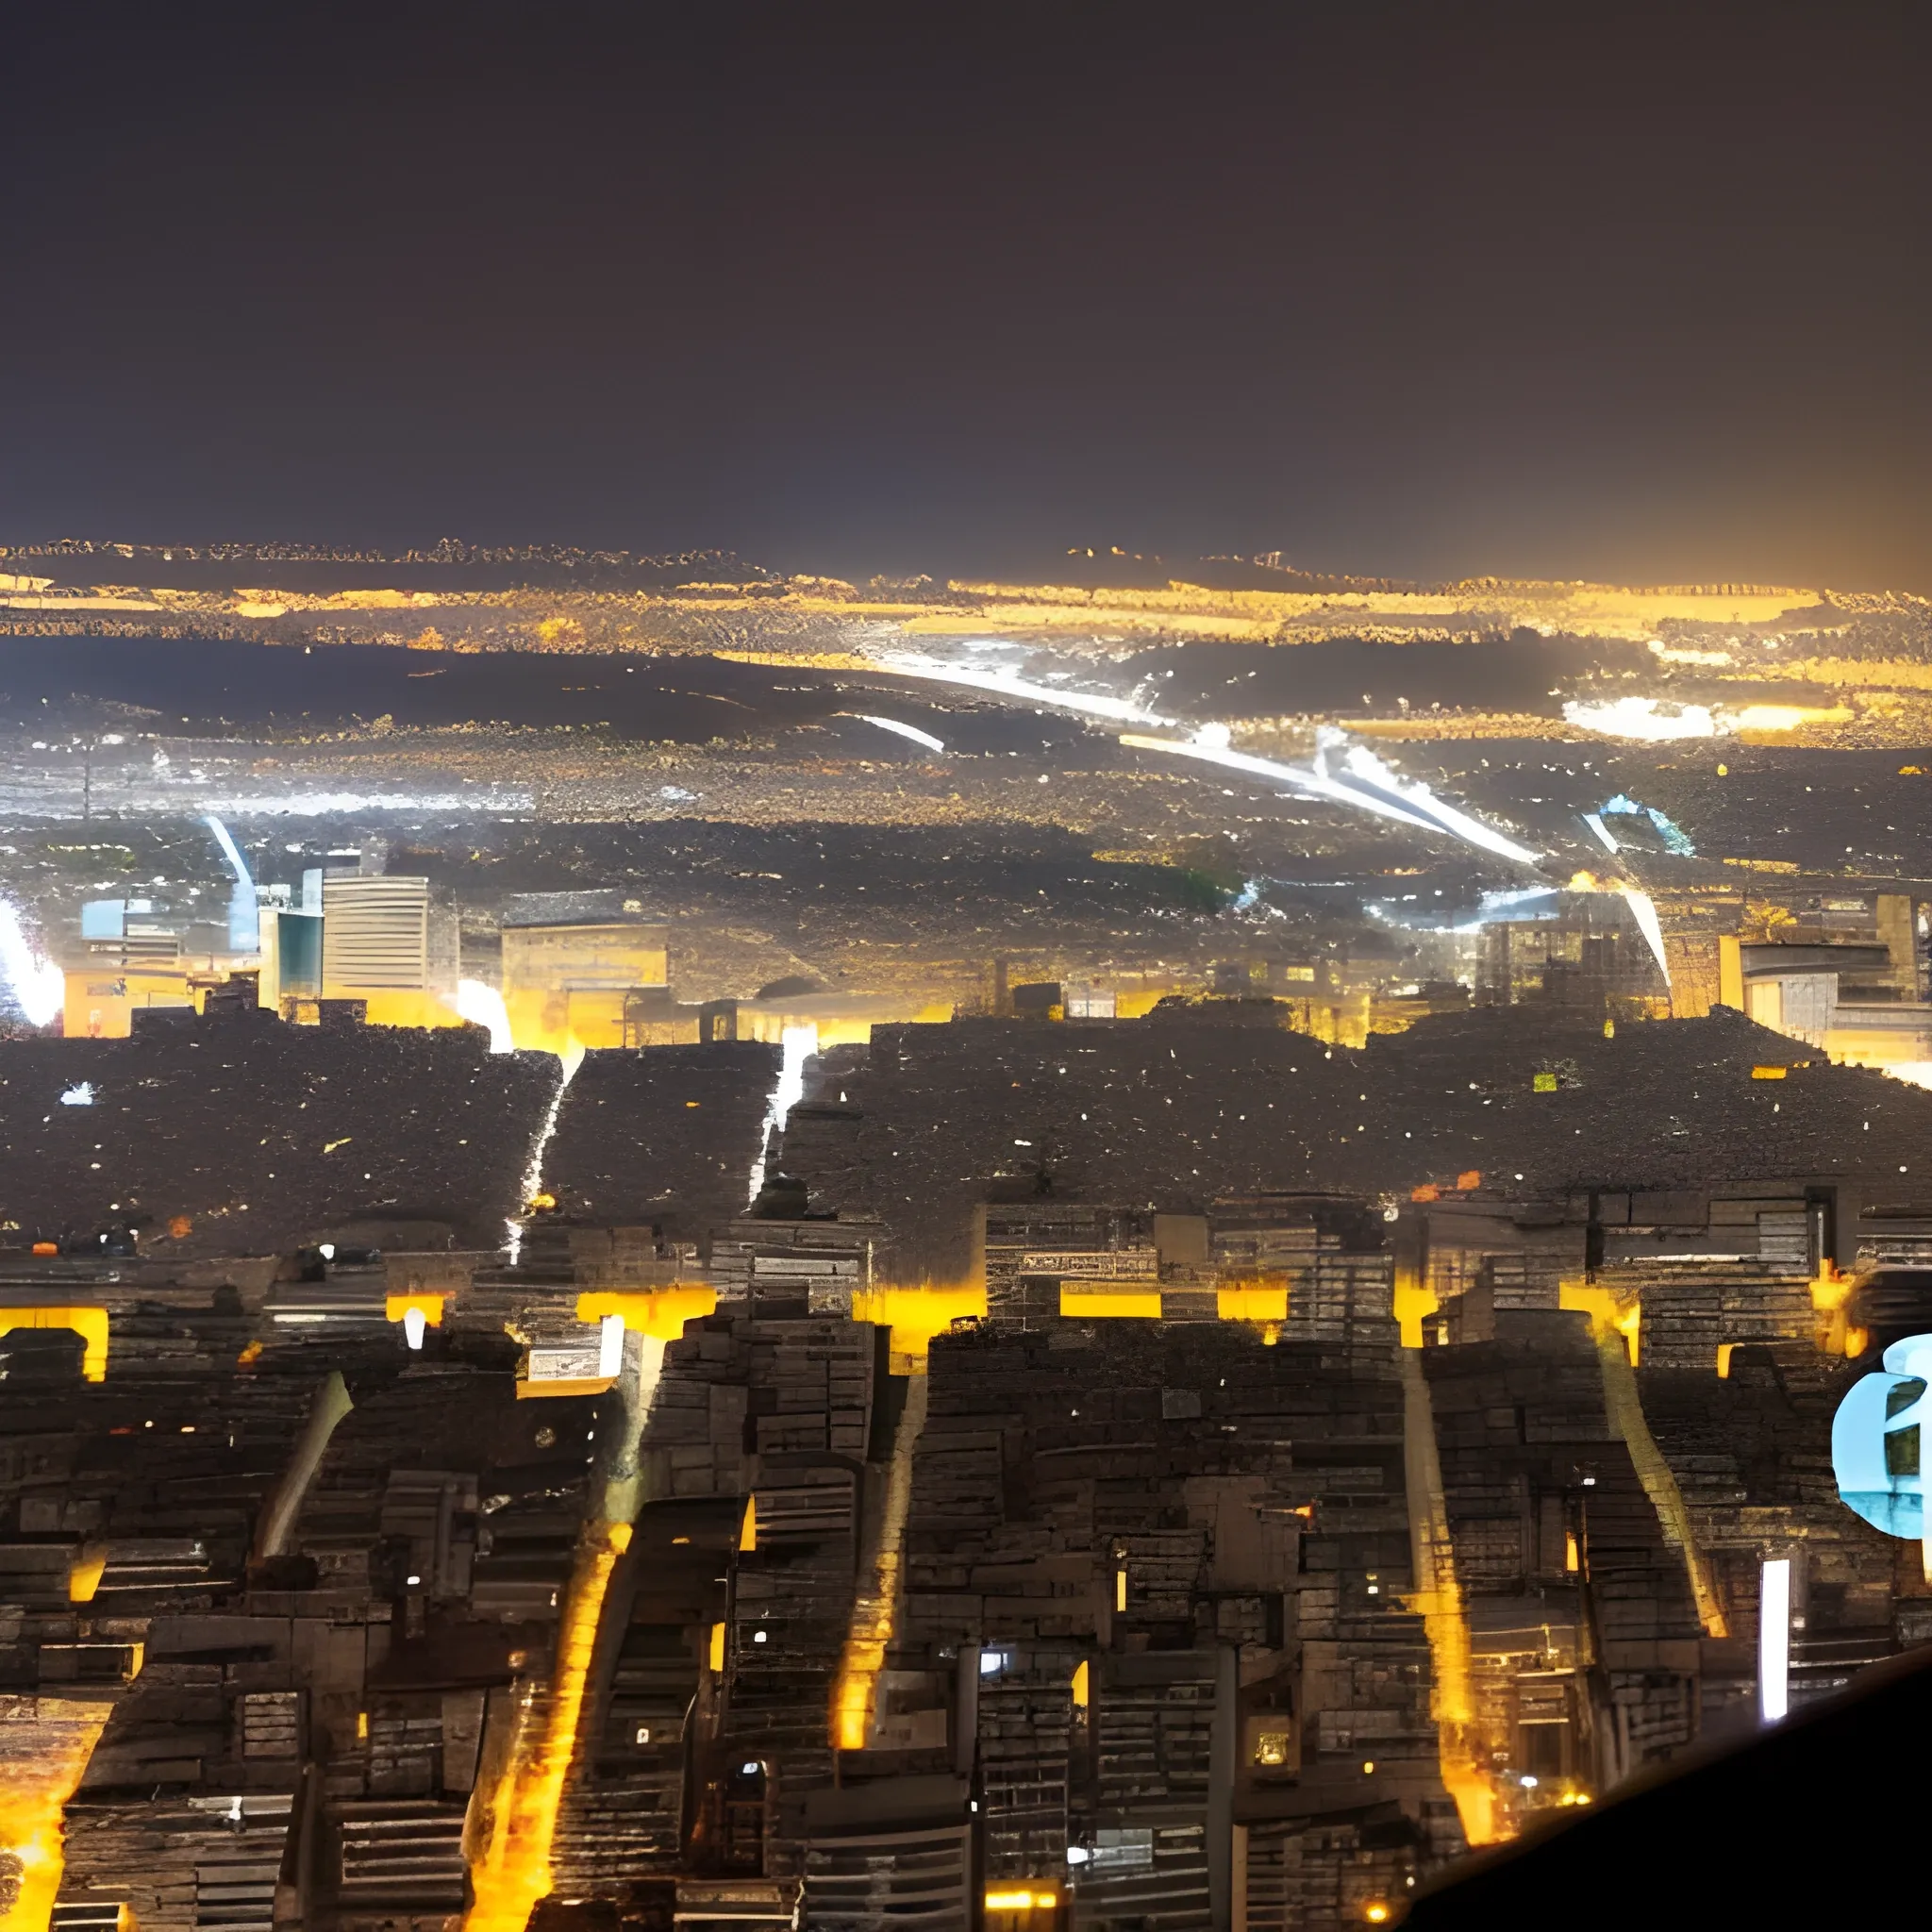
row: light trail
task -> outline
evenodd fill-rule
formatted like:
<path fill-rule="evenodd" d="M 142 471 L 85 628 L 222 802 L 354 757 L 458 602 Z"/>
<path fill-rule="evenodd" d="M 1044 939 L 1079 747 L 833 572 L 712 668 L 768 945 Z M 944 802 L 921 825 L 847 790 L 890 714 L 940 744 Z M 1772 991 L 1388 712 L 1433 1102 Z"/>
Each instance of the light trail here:
<path fill-rule="evenodd" d="M 1186 741 L 1170 741 L 1129 732 L 1120 737 L 1123 745 L 1187 758 L 1297 787 L 1301 793 L 1334 801 L 1433 834 L 1447 833 L 1464 842 L 1528 866 L 1536 864 L 1540 856 L 1436 798 L 1429 789 L 1400 778 L 1372 755 L 1355 747 L 1347 761 L 1359 783 L 1336 777 L 1326 770 L 1324 752 L 1319 751 L 1314 767 L 1302 767 L 1234 750 L 1204 735 Z"/>
<path fill-rule="evenodd" d="M 803 1096 L 805 1062 L 819 1050 L 817 1023 L 784 1027 L 782 1035 L 782 1060 L 779 1075 L 769 1100 L 767 1111 L 761 1126 L 759 1147 L 750 1174 L 748 1202 L 755 1202 L 764 1184 L 767 1172 L 767 1149 L 774 1132 L 782 1132 L 791 1109 Z"/>
<path fill-rule="evenodd" d="M 524 1212 L 528 1213 L 541 1195 L 543 1158 L 550 1140 L 555 1132 L 565 1092 L 582 1055 L 580 1049 L 575 1059 L 560 1058 L 560 1077 L 533 1142 L 530 1156 L 523 1179 Z M 516 1218 L 507 1222 L 508 1263 L 512 1267 L 519 1266 L 524 1222 Z"/>
<path fill-rule="evenodd" d="M 1128 732 L 1118 741 L 1127 747 L 1194 758 L 1216 766 L 1298 786 L 1302 792 L 1354 806 L 1424 831 L 1436 832 L 1440 827 L 1416 813 L 1313 771 L 1199 741 L 1169 741 Z"/>
<path fill-rule="evenodd" d="M 943 753 L 946 749 L 944 741 L 936 736 L 906 723 L 886 717 L 868 714 L 855 714 L 860 721 L 916 743 L 936 753 Z"/>
<path fill-rule="evenodd" d="M 894 1630 L 901 1585 L 904 1535 L 909 1512 L 913 1455 L 925 1422 L 928 1381 L 924 1372 L 912 1374 L 893 1443 L 887 1491 L 866 1586 L 856 1598 L 851 1627 L 835 1684 L 831 1714 L 832 1740 L 836 1750 L 862 1750 L 867 1746 L 876 1716 L 876 1685 Z"/>
<path fill-rule="evenodd" d="M 1180 728 L 1177 721 L 1145 709 L 1126 700 L 1058 689 L 1028 680 L 1006 670 L 980 671 L 923 657 L 891 653 L 881 659 L 881 667 L 896 675 L 976 690 L 1020 701 L 1122 723 Z"/>
<path fill-rule="evenodd" d="M 491 1797 L 485 1844 L 471 1872 L 474 1903 L 463 1920 L 463 1932 L 525 1932 L 533 1906 L 552 1890 L 552 1854 L 558 1813 L 575 1757 L 587 1684 L 611 1573 L 633 1534 L 630 1522 L 588 1522 L 580 1537 L 558 1632 L 556 1665 L 546 1697 L 540 1697 L 534 1685 L 525 1686 L 509 1761 Z"/>
<path fill-rule="evenodd" d="M 1621 883 L 1619 887 L 1636 923 L 1654 957 L 1664 980 L 1667 992 L 1671 990 L 1671 974 L 1660 923 L 1651 894 Z"/>
<path fill-rule="evenodd" d="M 1351 747 L 1345 761 L 1355 782 L 1331 774 L 1325 758 L 1329 746 L 1342 741 L 1339 733 L 1321 733 L 1313 767 L 1301 767 L 1233 750 L 1227 725 L 1210 723 L 1183 741 L 1123 733 L 1120 741 L 1127 746 L 1186 757 L 1297 787 L 1302 791 L 1431 833 L 1445 832 L 1468 844 L 1522 864 L 1536 865 L 1540 856 L 1435 796 L 1427 786 L 1402 777 L 1363 746 Z M 1055 688 L 1001 669 L 983 671 L 917 656 L 889 653 L 880 661 L 891 673 L 979 691 L 1021 702 L 1113 722 L 1172 729 L 1186 728 L 1178 722 L 1128 700 Z M 877 718 L 871 721 L 895 730 L 907 729 Z"/>
<path fill-rule="evenodd" d="M 625 1329 L 616 1403 L 601 1411 L 591 1508 L 580 1532 L 558 1626 L 555 1666 L 545 1693 L 533 1683 L 523 1686 L 513 1739 L 473 1840 L 466 1835 L 473 1901 L 462 1932 L 525 1932 L 533 1907 L 554 1890 L 552 1857 L 559 1812 L 567 1798 L 610 1582 L 619 1559 L 629 1547 L 638 1512 L 651 1498 L 651 1474 L 641 1445 L 662 1370 L 666 1336 L 681 1333 L 684 1322 L 716 1305 L 710 1290 L 674 1289 L 646 1297 L 610 1296 L 620 1306 L 601 1309 Z M 596 1319 L 605 1297 L 586 1295 L 578 1303 L 578 1319 Z"/>
<path fill-rule="evenodd" d="M 1441 827 L 1468 842 L 1521 863 L 1535 864 L 1540 856 L 1507 839 L 1480 821 L 1438 798 L 1425 783 L 1403 778 L 1365 746 L 1351 746 L 1344 761 L 1354 776 L 1374 785 L 1435 820 Z"/>
<path fill-rule="evenodd" d="M 242 955 L 258 953 L 260 943 L 256 884 L 246 861 L 221 818 L 210 811 L 203 816 L 234 874 L 228 908 L 228 939 L 231 951 Z"/>

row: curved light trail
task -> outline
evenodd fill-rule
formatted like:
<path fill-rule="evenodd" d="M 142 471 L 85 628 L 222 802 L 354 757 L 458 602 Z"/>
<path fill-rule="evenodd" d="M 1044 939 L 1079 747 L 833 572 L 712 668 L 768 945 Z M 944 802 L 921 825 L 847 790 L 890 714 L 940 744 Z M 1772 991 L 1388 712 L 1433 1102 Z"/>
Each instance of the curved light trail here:
<path fill-rule="evenodd" d="M 245 860 L 222 819 L 211 811 L 203 815 L 235 877 L 230 894 L 227 918 L 229 948 L 239 954 L 252 954 L 259 949 L 258 919 L 255 880 Z"/>
<path fill-rule="evenodd" d="M 894 719 L 868 714 L 853 714 L 861 721 L 937 753 L 943 753 L 946 748 L 944 741 L 936 736 L 920 728 Z"/>
<path fill-rule="evenodd" d="M 1232 750 L 1226 724 L 1203 725 L 1186 740 L 1152 738 L 1134 731 L 1121 735 L 1122 744 L 1188 758 L 1292 785 L 1301 791 L 1432 833 L 1445 833 L 1474 847 L 1524 865 L 1536 866 L 1541 856 L 1436 796 L 1426 785 L 1402 777 L 1364 746 L 1350 746 L 1343 760 L 1350 776 L 1337 777 L 1327 767 L 1327 750 L 1343 742 L 1341 734 L 1325 727 L 1319 735 L 1313 766 L 1303 767 Z M 891 653 L 881 660 L 882 667 L 896 675 L 921 678 L 1111 722 L 1173 729 L 1186 728 L 1178 722 L 1128 700 L 1061 689 L 1022 677 L 1005 669 L 981 670 L 922 657 Z M 880 719 L 870 720 L 894 730 L 908 729 Z"/>

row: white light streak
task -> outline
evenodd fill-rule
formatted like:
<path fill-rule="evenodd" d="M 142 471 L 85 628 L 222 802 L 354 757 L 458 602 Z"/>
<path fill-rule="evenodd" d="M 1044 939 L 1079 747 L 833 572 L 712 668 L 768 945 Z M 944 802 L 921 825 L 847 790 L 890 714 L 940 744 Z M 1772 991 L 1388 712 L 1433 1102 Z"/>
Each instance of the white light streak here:
<path fill-rule="evenodd" d="M 623 1371 L 626 1324 L 620 1312 L 603 1316 L 600 1323 L 598 1374 L 603 1377 L 615 1377 Z"/>
<path fill-rule="evenodd" d="M 1522 863 L 1534 864 L 1539 855 L 1510 841 L 1470 815 L 1438 798 L 1425 783 L 1403 778 L 1369 749 L 1359 745 L 1350 747 L 1344 761 L 1354 776 L 1375 785 L 1436 821 L 1444 829 L 1470 843 Z"/>
<path fill-rule="evenodd" d="M 1758 1659 L 1760 1721 L 1769 1724 L 1779 1722 L 1789 1713 L 1790 1633 L 1791 1568 L 1790 1558 L 1766 1558 L 1761 1567 Z"/>
<path fill-rule="evenodd" d="M 522 1207 L 525 1212 L 541 1191 L 543 1159 L 549 1141 L 555 1132 L 562 1102 L 577 1062 L 567 1058 L 560 1059 L 560 1077 L 532 1146 L 531 1154 L 522 1182 Z M 523 1223 L 519 1218 L 507 1222 L 508 1260 L 511 1267 L 517 1266 L 520 1260 Z"/>
<path fill-rule="evenodd" d="M 204 815 L 204 821 L 209 828 L 234 874 L 237 883 L 253 889 L 254 881 L 246 863 L 228 830 L 218 816 L 211 812 Z"/>
<path fill-rule="evenodd" d="M 1365 747 L 1352 747 L 1345 759 L 1357 783 L 1332 775 L 1325 765 L 1327 745 L 1341 742 L 1339 732 L 1321 735 L 1313 768 L 1302 768 L 1232 750 L 1230 727 L 1212 722 L 1198 727 L 1185 742 L 1123 733 L 1122 744 L 1193 758 L 1300 788 L 1302 792 L 1346 805 L 1427 832 L 1446 831 L 1466 843 L 1524 864 L 1536 864 L 1538 855 L 1435 796 L 1427 786 L 1401 777 Z M 1056 688 L 1027 680 L 1006 669 L 977 670 L 922 657 L 890 654 L 881 663 L 894 674 L 969 688 L 1022 702 L 1122 723 L 1179 729 L 1176 722 L 1130 701 Z"/>
<path fill-rule="evenodd" d="M 229 949 L 239 954 L 254 953 L 259 949 L 259 929 L 255 881 L 245 860 L 222 820 L 212 812 L 203 815 L 235 876 L 230 895 L 228 916 Z"/>
<path fill-rule="evenodd" d="M 1125 746 L 1195 758 L 1217 766 L 1298 786 L 1306 792 L 1354 806 L 1427 832 L 1441 829 L 1421 815 L 1314 771 L 1290 766 L 1278 761 L 1214 746 L 1197 740 L 1183 741 L 1155 739 L 1131 733 L 1122 735 L 1119 741 Z"/>
<path fill-rule="evenodd" d="M 1615 855 L 1621 851 L 1621 846 L 1609 831 L 1603 817 L 1597 813 L 1585 813 L 1583 817 L 1584 823 L 1597 840 L 1610 854 Z"/>
<path fill-rule="evenodd" d="M 1018 701 L 1072 711 L 1115 722 L 1174 727 L 1177 722 L 1122 699 L 1053 688 L 1030 681 L 1004 669 L 981 671 L 922 657 L 891 654 L 881 659 L 882 667 L 896 675 L 983 691 Z"/>
<path fill-rule="evenodd" d="M 45 959 L 30 944 L 18 908 L 11 902 L 0 898 L 0 978 L 29 1024 L 35 1026 L 45 1025 L 61 1012 L 64 1002 L 64 974 L 59 967 Z"/>
<path fill-rule="evenodd" d="M 1659 920 L 1653 900 L 1647 892 L 1624 887 L 1623 892 L 1634 919 L 1651 950 L 1664 980 L 1667 991 L 1671 986 L 1671 975 Z"/>
<path fill-rule="evenodd" d="M 804 1065 L 818 1051 L 818 1028 L 815 1022 L 783 1028 L 781 1067 L 760 1131 L 759 1148 L 751 1172 L 748 1200 L 755 1202 L 764 1184 L 767 1170 L 766 1152 L 773 1132 L 782 1132 L 791 1107 L 802 1098 Z"/>
<path fill-rule="evenodd" d="M 943 753 L 946 748 L 944 741 L 936 736 L 906 723 L 886 717 L 867 714 L 855 714 L 863 722 L 916 743 L 936 753 Z"/>
<path fill-rule="evenodd" d="M 1349 806 L 1429 833 L 1446 832 L 1467 843 L 1525 864 L 1535 864 L 1537 855 L 1439 800 L 1426 789 L 1397 777 L 1371 755 L 1364 754 L 1370 772 L 1361 773 L 1376 790 L 1329 774 L 1320 755 L 1315 768 L 1303 768 L 1226 748 L 1198 737 L 1186 741 L 1153 739 L 1138 734 L 1122 734 L 1123 745 L 1195 758 L 1208 763 L 1299 787 L 1302 792 Z"/>
<path fill-rule="evenodd" d="M 456 1004 L 458 1014 L 465 1020 L 488 1028 L 491 1036 L 491 1053 L 502 1053 L 513 1050 L 513 1040 L 506 1005 L 500 992 L 483 982 L 472 979 L 460 979 L 458 984 Z"/>
<path fill-rule="evenodd" d="M 402 1324 L 407 1346 L 414 1352 L 422 1349 L 426 1329 L 426 1315 L 421 1307 L 409 1307 L 405 1311 Z"/>

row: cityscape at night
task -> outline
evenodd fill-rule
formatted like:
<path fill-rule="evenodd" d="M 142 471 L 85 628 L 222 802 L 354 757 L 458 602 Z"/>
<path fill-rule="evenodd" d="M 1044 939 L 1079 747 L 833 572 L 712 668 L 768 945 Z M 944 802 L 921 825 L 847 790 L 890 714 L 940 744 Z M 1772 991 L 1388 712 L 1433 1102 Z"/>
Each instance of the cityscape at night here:
<path fill-rule="evenodd" d="M 9 213 L 0 444 L 0 1932 L 1297 1932 L 1824 1924 L 1908 1910 L 1932 1684 L 1932 1554 L 1919 1445 L 1932 1363 L 1932 556 L 1924 357 L 1926 23 L 1909 8 L 1367 8 L 909 15 L 858 7 L 229 8 L 29 9 L 0 158 Z"/>

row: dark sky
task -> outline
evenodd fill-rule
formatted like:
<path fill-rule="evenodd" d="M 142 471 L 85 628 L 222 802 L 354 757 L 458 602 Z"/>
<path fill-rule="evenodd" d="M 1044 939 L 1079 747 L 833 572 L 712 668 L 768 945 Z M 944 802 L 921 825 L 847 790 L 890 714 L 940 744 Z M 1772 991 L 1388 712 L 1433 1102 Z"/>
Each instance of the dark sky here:
<path fill-rule="evenodd" d="M 39 5 L 14 8 L 0 49 L 0 540 L 81 534 L 146 541 L 570 541 L 658 550 L 717 544 L 777 565 L 839 572 L 1036 570 L 1074 541 L 1196 555 L 1278 548 L 1307 566 L 1403 575 L 1493 572 L 1653 581 L 1765 579 L 1932 590 L 1928 8 L 1538 5 L 1115 6 L 641 4 Z"/>

